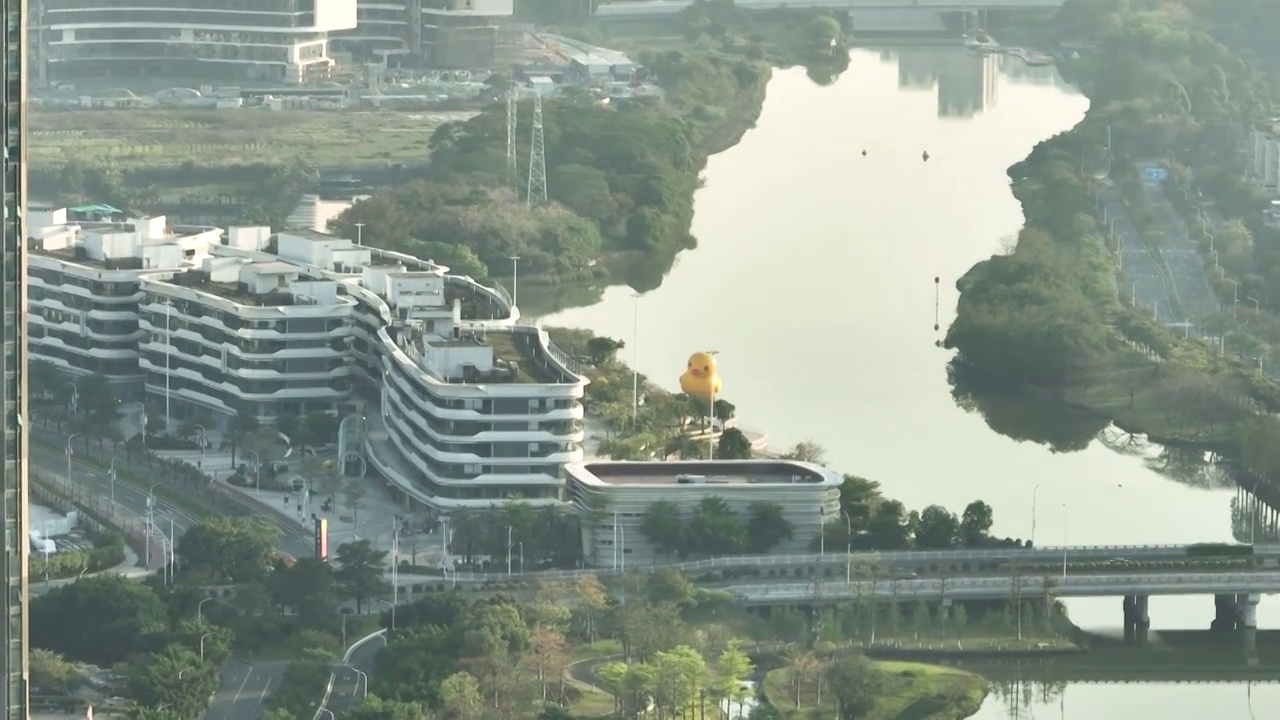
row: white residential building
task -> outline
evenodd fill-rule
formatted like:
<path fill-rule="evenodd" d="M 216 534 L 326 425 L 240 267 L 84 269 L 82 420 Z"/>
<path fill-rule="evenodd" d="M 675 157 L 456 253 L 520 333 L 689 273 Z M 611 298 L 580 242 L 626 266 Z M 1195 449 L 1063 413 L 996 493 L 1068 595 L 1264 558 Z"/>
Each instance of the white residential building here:
<path fill-rule="evenodd" d="M 354 28 L 335 33 L 330 45 L 337 50 L 349 52 L 358 60 L 379 62 L 385 66 L 396 66 L 411 56 L 419 55 L 421 36 L 420 0 L 357 0 L 357 23 Z"/>
<path fill-rule="evenodd" d="M 218 248 L 196 268 L 143 275 L 141 279 L 141 367 L 146 375 L 146 391 L 152 406 L 169 416 L 220 426 L 241 411 L 268 422 L 283 414 L 303 414 L 314 411 L 334 412 L 351 391 L 349 359 L 353 301 L 339 294 L 339 284 L 318 269 L 272 258 L 260 252 L 272 238 L 269 227 L 242 227 L 229 229 L 226 249 Z M 287 246 L 290 237 L 282 232 L 276 242 Z"/>
<path fill-rule="evenodd" d="M 1253 147 L 1250 170 L 1252 176 L 1265 190 L 1276 192 L 1280 187 L 1280 120 L 1273 120 L 1265 124 L 1254 128 L 1252 132 Z"/>
<path fill-rule="evenodd" d="M 808 553 L 825 523 L 840 521 L 839 489 L 843 480 L 841 474 L 808 462 L 770 459 L 756 460 L 649 462 L 598 461 L 568 465 L 565 469 L 569 499 L 580 519 L 585 563 L 596 567 L 637 568 L 653 565 L 656 560 L 654 548 L 640 530 L 646 510 L 659 500 L 676 502 L 687 521 L 703 498 L 718 497 L 745 521 L 754 502 L 775 503 L 791 526 L 792 536 L 771 551 L 778 553 Z"/>
<path fill-rule="evenodd" d="M 142 400 L 143 375 L 138 365 L 140 332 L 138 321 L 141 276 L 151 271 L 180 268 L 207 254 L 209 247 L 220 242 L 220 228 L 170 228 L 163 216 L 117 222 L 68 222 L 66 209 L 28 209 L 28 335 L 31 360 L 46 360 L 73 376 L 100 374 L 114 382 L 119 397 L 126 400 Z"/>
<path fill-rule="evenodd" d="M 329 33 L 356 27 L 356 0 L 132 0 L 123 3 L 88 0 L 37 0 L 30 13 L 33 29 L 42 39 L 44 54 L 40 59 L 50 81 L 95 76 L 149 76 L 249 81 L 267 83 L 299 83 L 327 77 L 333 64 L 327 48 Z"/>

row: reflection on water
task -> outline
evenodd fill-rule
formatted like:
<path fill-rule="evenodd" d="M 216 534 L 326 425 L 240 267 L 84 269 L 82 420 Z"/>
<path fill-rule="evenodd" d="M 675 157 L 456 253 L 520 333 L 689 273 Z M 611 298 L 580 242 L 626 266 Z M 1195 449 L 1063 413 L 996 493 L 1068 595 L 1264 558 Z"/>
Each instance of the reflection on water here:
<path fill-rule="evenodd" d="M 962 366 L 953 363 L 947 368 L 952 387 L 952 396 L 958 406 L 967 411 L 980 413 L 989 428 L 1014 440 L 1032 442 L 1043 445 L 1055 452 L 1069 452 L 1085 450 L 1110 423 L 1095 414 L 1067 406 L 1052 398 L 1027 392 L 997 389 L 975 381 Z"/>

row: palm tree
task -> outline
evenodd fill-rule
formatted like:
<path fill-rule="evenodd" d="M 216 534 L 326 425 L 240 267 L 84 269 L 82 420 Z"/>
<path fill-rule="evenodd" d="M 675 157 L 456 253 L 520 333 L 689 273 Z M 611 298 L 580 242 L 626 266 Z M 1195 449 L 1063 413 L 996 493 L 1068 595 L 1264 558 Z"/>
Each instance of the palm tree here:
<path fill-rule="evenodd" d="M 223 442 L 230 445 L 232 465 L 236 466 L 236 455 L 238 447 L 259 429 L 259 422 L 257 417 L 240 409 L 233 419 Z"/>

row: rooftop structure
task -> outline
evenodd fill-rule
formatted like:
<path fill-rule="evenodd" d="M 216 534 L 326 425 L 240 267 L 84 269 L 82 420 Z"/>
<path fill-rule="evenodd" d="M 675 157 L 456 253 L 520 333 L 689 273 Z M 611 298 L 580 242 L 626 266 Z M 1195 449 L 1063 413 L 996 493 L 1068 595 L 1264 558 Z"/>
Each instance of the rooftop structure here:
<path fill-rule="evenodd" d="M 792 537 L 773 550 L 780 553 L 806 553 L 824 524 L 839 519 L 839 491 L 842 475 L 812 463 L 772 459 L 750 460 L 666 462 L 629 462 L 599 461 L 567 465 L 565 472 L 569 497 L 581 520 L 584 556 L 588 564 L 598 567 L 648 566 L 657 560 L 653 547 L 640 531 L 645 512 L 655 501 L 666 500 L 675 502 L 688 514 L 705 498 L 721 498 L 730 510 L 746 518 L 753 502 L 778 504 L 792 528 Z"/>
<path fill-rule="evenodd" d="M 356 0 L 132 0 L 127 3 L 102 3 L 89 0 L 42 0 L 33 8 L 32 19 L 42 53 L 37 58 L 41 76 L 53 81 L 95 76 L 155 75 L 168 77 L 299 83 L 326 77 L 334 63 L 328 54 L 328 33 L 356 27 Z"/>
<path fill-rule="evenodd" d="M 1274 193 L 1280 190 L 1280 119 L 1273 119 L 1254 128 L 1252 132 L 1253 146 L 1251 155 L 1250 174 L 1264 189 Z"/>
<path fill-rule="evenodd" d="M 180 269 L 206 254 L 211 246 L 219 243 L 223 231 L 212 227 L 170 227 L 163 216 L 131 219 L 119 222 L 69 222 L 69 210 L 31 208 L 28 212 L 28 289 L 27 301 L 30 356 L 33 361 L 48 361 L 74 377 L 100 373 L 114 383 L 121 399 L 142 400 L 142 373 L 138 364 L 138 342 L 143 337 L 138 325 L 141 275 L 151 271 Z"/>

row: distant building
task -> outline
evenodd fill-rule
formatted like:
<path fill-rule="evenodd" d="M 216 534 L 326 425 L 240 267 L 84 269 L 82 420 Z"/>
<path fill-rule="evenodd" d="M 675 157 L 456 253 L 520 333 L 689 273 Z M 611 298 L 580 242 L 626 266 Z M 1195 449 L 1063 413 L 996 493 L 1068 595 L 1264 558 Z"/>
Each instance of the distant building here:
<path fill-rule="evenodd" d="M 597 567 L 650 567 L 656 560 L 654 548 L 640 530 L 646 509 L 660 499 L 675 502 L 688 517 L 703 499 L 716 496 L 745 520 L 753 502 L 776 503 L 792 527 L 792 537 L 774 549 L 776 553 L 807 553 L 824 524 L 838 520 L 841 474 L 810 463 L 786 460 L 713 461 L 682 462 L 631 462 L 597 461 L 568 465 L 565 470 L 569 499 L 580 519 L 585 563 Z"/>
<path fill-rule="evenodd" d="M 300 83 L 328 77 L 333 63 L 328 51 L 329 33 L 356 27 L 356 0 L 135 0 L 105 3 L 93 0 L 33 0 L 30 18 L 37 41 L 40 76 L 49 81 L 64 81 L 90 77 L 163 77 L 275 83 Z"/>
<path fill-rule="evenodd" d="M 502 63 L 511 39 L 511 24 L 515 9 L 515 0 L 420 0 L 422 28 L 421 37 L 423 59 L 431 67 L 464 69 L 491 68 Z"/>
<path fill-rule="evenodd" d="M 1274 119 L 1254 128 L 1252 132 L 1253 147 L 1251 157 L 1250 174 L 1266 191 L 1275 192 L 1280 188 L 1280 119 Z"/>
<path fill-rule="evenodd" d="M 357 0 L 357 22 L 354 28 L 342 30 L 333 34 L 331 44 L 336 51 L 349 52 L 357 61 L 376 62 L 392 68 L 420 55 L 422 23 L 420 0 Z"/>

